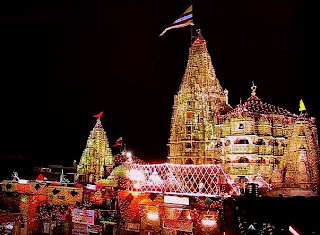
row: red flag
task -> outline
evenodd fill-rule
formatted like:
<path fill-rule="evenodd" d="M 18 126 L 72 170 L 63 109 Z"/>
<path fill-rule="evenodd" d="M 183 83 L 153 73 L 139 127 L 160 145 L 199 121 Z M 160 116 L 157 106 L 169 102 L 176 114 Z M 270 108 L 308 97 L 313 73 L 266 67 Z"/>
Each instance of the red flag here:
<path fill-rule="evenodd" d="M 122 137 L 118 138 L 118 139 L 112 147 L 116 147 L 117 146 L 122 145 Z"/>
<path fill-rule="evenodd" d="M 45 179 L 45 177 L 41 174 L 39 174 L 37 180 L 42 181 L 46 180 Z"/>
<path fill-rule="evenodd" d="M 94 117 L 99 118 L 103 115 L 103 111 L 98 114 L 93 116 Z"/>

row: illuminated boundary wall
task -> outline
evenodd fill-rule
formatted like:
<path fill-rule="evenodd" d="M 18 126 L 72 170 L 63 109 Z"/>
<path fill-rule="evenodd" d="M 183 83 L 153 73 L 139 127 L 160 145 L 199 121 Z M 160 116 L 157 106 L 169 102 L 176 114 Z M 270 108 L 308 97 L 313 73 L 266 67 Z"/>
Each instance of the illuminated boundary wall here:
<path fill-rule="evenodd" d="M 163 193 L 182 195 L 197 196 L 218 197 L 239 194 L 239 190 L 236 186 L 232 185 L 229 177 L 220 165 L 211 164 L 209 165 L 186 165 L 163 163 L 165 164 L 152 164 L 148 165 L 138 164 L 128 164 L 129 169 L 129 180 L 127 190 L 133 191 Z"/>
<path fill-rule="evenodd" d="M 48 184 L 44 182 L 40 182 L 34 181 L 31 182 L 27 181 L 20 183 L 18 181 L 10 180 L 4 180 L 1 184 L 1 192 L 33 195 L 43 195 L 46 199 L 44 200 L 50 204 L 65 205 L 75 205 L 82 202 L 83 194 L 83 188 L 71 187 L 60 185 Z"/>

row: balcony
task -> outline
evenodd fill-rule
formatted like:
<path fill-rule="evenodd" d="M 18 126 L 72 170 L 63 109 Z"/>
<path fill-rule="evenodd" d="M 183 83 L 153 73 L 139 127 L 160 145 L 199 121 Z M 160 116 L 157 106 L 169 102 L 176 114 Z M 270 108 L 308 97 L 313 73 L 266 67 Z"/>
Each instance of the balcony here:
<path fill-rule="evenodd" d="M 259 147 L 258 145 L 258 154 L 261 155 L 270 155 L 271 153 L 271 146 L 264 145 L 260 145 Z"/>
<path fill-rule="evenodd" d="M 255 175 L 257 173 L 256 164 L 244 163 L 230 163 L 229 166 L 228 174 L 231 175 Z"/>
<path fill-rule="evenodd" d="M 230 154 L 252 154 L 257 152 L 257 146 L 248 144 L 237 144 L 235 145 L 234 145 L 227 147 L 227 153 Z"/>
<path fill-rule="evenodd" d="M 272 165 L 266 164 L 247 163 L 231 163 L 227 165 L 229 166 L 228 174 L 233 175 L 239 175 L 237 176 L 244 175 L 256 175 L 260 173 L 261 174 L 271 174 L 272 172 Z"/>
<path fill-rule="evenodd" d="M 278 156 L 282 156 L 284 153 L 284 148 L 282 147 L 274 147 L 273 150 L 273 155 Z"/>

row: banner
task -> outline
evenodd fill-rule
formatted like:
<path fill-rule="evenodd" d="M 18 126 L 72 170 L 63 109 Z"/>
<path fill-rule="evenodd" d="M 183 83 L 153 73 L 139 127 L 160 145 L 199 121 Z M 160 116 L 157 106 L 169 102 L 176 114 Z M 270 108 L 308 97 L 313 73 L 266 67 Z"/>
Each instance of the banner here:
<path fill-rule="evenodd" d="M 93 210 L 86 210 L 74 208 L 72 212 L 72 222 L 75 223 L 80 223 L 90 225 L 94 225 L 94 217 L 95 211 Z"/>

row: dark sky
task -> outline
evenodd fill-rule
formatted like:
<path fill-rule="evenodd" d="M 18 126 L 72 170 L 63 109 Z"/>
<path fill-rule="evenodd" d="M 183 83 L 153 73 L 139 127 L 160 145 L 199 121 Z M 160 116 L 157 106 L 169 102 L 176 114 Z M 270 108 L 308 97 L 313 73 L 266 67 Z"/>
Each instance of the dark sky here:
<path fill-rule="evenodd" d="M 167 154 L 166 144 L 169 136 L 173 97 L 177 92 L 186 67 L 190 42 L 190 27 L 170 30 L 162 37 L 157 36 L 187 9 L 192 2 L 179 0 L 147 1 L 87 1 L 17 1 L 13 0 L 0 2 L 1 50 L 1 126 L 0 131 L 1 141 L 0 156 L 22 155 L 30 165 L 41 165 L 50 163 L 70 165 L 74 159 L 79 161 L 90 131 L 95 123 L 94 115 L 103 110 L 102 123 L 111 145 L 121 136 L 135 155 L 149 162 L 165 161 Z M 229 101 L 233 107 L 239 103 L 240 96 L 243 100 L 250 96 L 251 80 L 258 86 L 257 95 L 264 101 L 285 108 L 297 114 L 299 99 L 303 99 L 309 114 L 319 118 L 317 81 L 319 77 L 316 67 L 319 61 L 316 46 L 319 40 L 315 37 L 319 20 L 314 6 L 302 1 L 267 0 L 253 1 L 226 0 L 222 1 L 194 1 L 194 29 L 201 28 L 208 45 L 217 76 L 223 88 L 229 89 Z"/>

